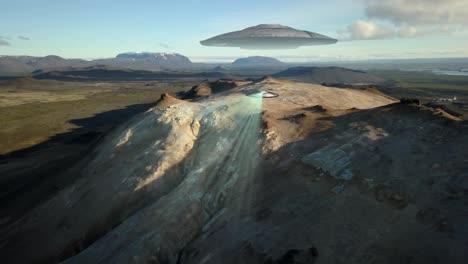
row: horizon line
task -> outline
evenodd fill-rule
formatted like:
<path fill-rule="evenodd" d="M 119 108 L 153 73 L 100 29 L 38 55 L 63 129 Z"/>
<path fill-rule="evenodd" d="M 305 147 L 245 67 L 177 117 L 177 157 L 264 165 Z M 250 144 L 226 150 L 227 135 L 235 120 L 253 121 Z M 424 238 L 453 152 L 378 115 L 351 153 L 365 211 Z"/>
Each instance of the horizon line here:
<path fill-rule="evenodd" d="M 325 57 L 319 58 L 312 56 L 289 56 L 285 55 L 275 56 L 264 56 L 260 55 L 244 56 L 194 56 L 184 55 L 180 53 L 174 52 L 171 54 L 178 54 L 189 58 L 192 63 L 230 63 L 240 58 L 259 57 L 267 57 L 279 60 L 286 64 L 301 63 L 316 63 L 339 62 L 356 62 L 379 61 L 423 60 L 464 59 L 468 59 L 468 56 L 449 56 L 439 57 L 441 56 L 433 57 L 430 56 L 426 57 L 402 57 L 394 58 L 396 57 L 368 58 L 341 58 Z M 28 55 L 20 54 L 22 55 L 0 55 L 0 57 L 34 57 L 41 58 L 49 56 L 56 56 L 65 59 L 78 59 L 87 61 L 91 61 L 103 59 L 112 59 L 117 56 L 111 57 L 71 57 L 52 54 L 42 56 Z M 166 52 L 151 52 L 154 53 L 168 53 Z"/>

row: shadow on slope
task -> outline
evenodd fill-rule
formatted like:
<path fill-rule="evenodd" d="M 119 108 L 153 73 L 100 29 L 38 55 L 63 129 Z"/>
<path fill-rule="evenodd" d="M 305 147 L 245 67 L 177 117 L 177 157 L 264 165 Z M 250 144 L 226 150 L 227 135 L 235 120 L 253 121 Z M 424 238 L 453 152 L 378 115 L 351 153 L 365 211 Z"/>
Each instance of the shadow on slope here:
<path fill-rule="evenodd" d="M 254 114 L 244 107 L 231 113 L 234 118 L 232 124 L 240 125 L 226 128 L 219 131 L 212 126 L 211 112 L 208 108 L 207 125 L 200 128 L 202 132 L 192 151 L 180 162 L 169 168 L 162 176 L 148 182 L 140 188 L 135 189 L 123 182 L 137 176 L 139 172 L 146 171 L 147 166 L 137 167 L 137 161 L 129 163 L 131 173 L 123 178 L 115 173 L 108 175 L 94 174 L 92 166 L 89 174 L 85 175 L 88 171 L 83 172 L 81 185 L 77 184 L 77 189 L 84 191 L 77 198 L 79 202 L 70 209 L 62 204 L 62 196 L 50 199 L 59 204 L 49 218 L 43 215 L 39 222 L 28 226 L 13 222 L 10 228 L 14 229 L 6 244 L 12 258 L 17 260 L 23 250 L 29 252 L 29 256 L 20 256 L 24 261 L 51 262 L 75 255 L 99 239 L 108 244 L 107 248 L 120 247 L 127 244 L 127 238 L 134 237 L 135 241 L 143 241 L 168 237 L 169 241 L 162 241 L 163 248 L 181 248 L 197 233 L 204 221 L 213 217 L 230 198 L 232 189 L 243 190 L 241 195 L 236 194 L 237 198 L 246 201 L 249 177 L 239 182 L 236 178 L 245 178 L 246 174 L 251 174 L 255 168 L 257 151 L 258 128 L 260 121 L 260 105 L 255 104 Z M 135 133 L 146 132 L 140 139 L 117 150 L 116 157 L 121 150 L 125 154 L 118 163 L 109 163 L 121 170 L 126 167 L 127 155 L 134 157 L 133 153 L 143 154 L 152 144 L 145 140 L 153 138 L 159 133 L 164 134 L 165 126 L 157 128 L 163 132 L 149 130 L 144 126 L 138 128 L 141 120 L 136 120 L 130 127 L 136 129 Z M 92 248 L 84 252 L 78 260 L 93 258 L 117 259 L 126 252 L 132 255 L 131 248 L 122 248 L 121 253 L 116 255 L 108 251 L 97 256 L 93 253 L 100 248 Z M 122 229 L 130 228 L 136 232 L 125 232 L 119 240 L 108 235 Z M 159 254 L 153 246 L 157 242 L 144 245 L 145 254 Z M 87 161 L 95 161 L 104 167 L 100 170 L 107 170 L 109 159 L 101 160 L 88 157 Z M 55 233 L 47 245 L 39 242 L 50 233 Z M 160 231 L 162 235 L 137 236 L 141 232 L 151 234 Z M 50 202 L 37 206 L 47 211 Z M 226 109 L 225 104 L 221 103 L 217 108 Z M 176 232 L 178 239 L 170 239 Z M 162 250 L 163 258 L 169 253 Z M 24 233 L 28 234 L 28 241 L 25 240 Z M 149 160 L 153 165 L 158 161 Z M 257 100 L 246 97 L 250 101 Z M 152 126 L 152 122 L 144 124 Z M 150 245 L 151 251 L 145 247 Z M 60 240 L 65 235 L 65 241 Z M 20 219 L 28 223 L 27 219 Z M 134 220 L 140 224 L 133 224 Z M 109 238 L 113 243 L 108 243 Z"/>
<path fill-rule="evenodd" d="M 249 205 L 253 209 L 236 216 L 237 211 L 224 210 L 234 201 L 243 199 L 245 190 L 236 186 L 223 190 L 223 182 L 202 181 L 192 189 L 180 183 L 192 174 L 187 184 L 201 175 L 183 164 L 203 163 L 203 159 L 218 158 L 216 171 L 225 176 L 230 169 L 223 156 L 204 154 L 218 144 L 209 137 L 202 137 L 198 145 L 184 160 L 168 170 L 164 175 L 144 188 L 129 194 L 109 212 L 95 211 L 80 213 L 98 214 L 90 228 L 80 233 L 72 214 L 79 214 L 79 207 L 66 212 L 56 212 L 64 216 L 53 221 L 61 224 L 55 229 L 47 228 L 41 233 L 41 226 L 33 226 L 31 235 L 11 248 L 15 255 L 30 251 L 31 255 L 44 257 L 45 237 L 63 235 L 68 240 L 47 259 L 53 261 L 71 256 L 84 250 L 74 261 L 96 262 L 100 260 L 111 262 L 138 255 L 140 260 L 150 260 L 156 263 L 199 263 L 203 258 L 208 263 L 301 263 L 282 261 L 286 258 L 295 260 L 296 253 L 304 257 L 312 257 L 325 263 L 400 263 L 409 260 L 425 263 L 449 262 L 462 264 L 466 224 L 462 213 L 466 207 L 466 153 L 465 147 L 468 142 L 467 123 L 451 121 L 403 104 L 394 104 L 373 109 L 359 111 L 337 117 L 325 117 L 334 127 L 310 135 L 303 140 L 291 143 L 266 156 L 260 166 L 264 169 L 263 173 L 257 173 L 250 183 L 256 192 Z M 353 174 L 352 180 L 336 179 L 325 167 L 321 169 L 306 164 L 302 161 L 304 156 L 328 147 L 341 149 L 349 158 L 349 166 Z M 204 198 L 216 205 L 206 211 L 202 204 Z M 301 253 L 304 248 L 315 249 L 309 255 Z M 75 229 L 75 237 L 66 236 L 70 229 Z M 105 188 L 103 192 L 112 194 L 112 188 Z M 194 194 L 203 198 L 189 200 Z M 189 198 L 187 204 L 179 202 Z M 350 148 L 342 147 L 351 142 Z"/>
<path fill-rule="evenodd" d="M 2 213 L 19 215 L 36 205 L 62 188 L 74 179 L 70 178 L 65 178 L 61 176 L 65 171 L 77 163 L 89 153 L 100 139 L 113 128 L 125 122 L 134 116 L 149 109 L 154 103 L 140 104 L 127 106 L 126 108 L 100 113 L 88 118 L 67 121 L 79 127 L 68 132 L 55 135 L 44 142 L 36 145 L 0 156 L 0 206 Z"/>
<path fill-rule="evenodd" d="M 401 104 L 394 104 L 373 109 L 359 111 L 336 117 L 324 117 L 326 121 L 332 121 L 335 126 L 322 132 L 310 134 L 306 139 L 288 144 L 267 156 L 262 165 L 264 173 L 255 178 L 256 199 L 252 213 L 237 223 L 222 217 L 211 224 L 211 231 L 203 232 L 185 247 L 181 263 L 198 263 L 204 259 L 209 263 L 312 263 L 385 263 L 402 263 L 410 261 L 416 263 L 463 263 L 466 258 L 465 236 L 468 231 L 465 218 L 460 212 L 467 210 L 468 179 L 465 147 L 468 142 L 468 123 L 449 120 L 412 106 Z M 304 162 L 304 157 L 312 153 L 321 153 L 332 166 L 315 167 Z M 354 176 L 350 180 L 340 179 L 332 175 L 335 167 L 348 168 Z M 235 236 L 230 236 L 234 227 L 240 225 L 244 228 Z M 310 251 L 308 260 L 301 260 Z M 228 236 L 230 243 L 225 243 Z"/>

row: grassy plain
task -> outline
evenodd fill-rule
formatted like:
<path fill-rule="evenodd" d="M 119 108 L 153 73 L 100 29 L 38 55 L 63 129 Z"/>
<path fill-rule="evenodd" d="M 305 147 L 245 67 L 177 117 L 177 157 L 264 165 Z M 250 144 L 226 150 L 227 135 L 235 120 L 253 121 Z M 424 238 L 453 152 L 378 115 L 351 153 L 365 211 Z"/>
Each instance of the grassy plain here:
<path fill-rule="evenodd" d="M 0 155 L 40 143 L 57 134 L 67 132 L 78 127 L 73 121 L 80 119 L 91 117 L 97 114 L 118 109 L 137 104 L 148 104 L 156 101 L 162 93 L 173 93 L 190 88 L 192 83 L 185 82 L 65 82 L 42 80 L 41 81 L 27 78 L 22 78 L 16 80 L 4 81 L 0 83 Z"/>

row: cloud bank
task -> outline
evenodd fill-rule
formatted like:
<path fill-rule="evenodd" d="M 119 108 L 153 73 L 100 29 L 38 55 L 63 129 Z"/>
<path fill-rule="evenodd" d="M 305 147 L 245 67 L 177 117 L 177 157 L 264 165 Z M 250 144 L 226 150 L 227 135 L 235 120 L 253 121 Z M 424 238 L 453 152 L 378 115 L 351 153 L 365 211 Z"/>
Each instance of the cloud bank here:
<path fill-rule="evenodd" d="M 363 40 L 388 38 L 393 37 L 395 33 L 394 29 L 387 26 L 379 25 L 371 22 L 359 20 L 354 22 L 348 26 L 345 32 L 347 34 L 349 34 L 349 38 L 354 40 L 361 39 Z"/>
<path fill-rule="evenodd" d="M 434 34 L 446 34 L 464 30 L 468 24 L 468 0 L 414 0 L 410 1 L 404 0 L 362 0 L 365 7 L 365 13 L 366 19 L 355 21 L 344 30 L 339 32 L 344 40 L 360 40 L 377 39 L 400 38 L 409 38 Z"/>
<path fill-rule="evenodd" d="M 169 44 L 161 42 L 156 44 L 158 45 L 158 46 L 165 49 L 172 49 L 172 48 Z"/>
<path fill-rule="evenodd" d="M 7 41 L 5 37 L 0 36 L 0 46 L 11 46 L 9 42 Z"/>
<path fill-rule="evenodd" d="M 366 9 L 365 10 L 366 15 L 370 18 L 374 18 L 388 20 L 397 25 L 403 24 L 422 25 L 464 25 L 468 24 L 468 1 L 464 0 L 413 0 L 409 1 L 405 0 L 365 0 Z"/>

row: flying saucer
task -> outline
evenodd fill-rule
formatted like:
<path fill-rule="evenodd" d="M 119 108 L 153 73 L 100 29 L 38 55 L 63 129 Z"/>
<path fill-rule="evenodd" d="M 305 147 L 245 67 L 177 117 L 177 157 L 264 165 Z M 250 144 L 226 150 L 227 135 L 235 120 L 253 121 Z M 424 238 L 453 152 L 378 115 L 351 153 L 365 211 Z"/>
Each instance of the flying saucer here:
<path fill-rule="evenodd" d="M 255 98 L 274 98 L 280 96 L 276 93 L 274 93 L 269 91 L 265 91 L 261 89 L 254 89 L 256 90 L 252 90 L 245 93 L 247 96 Z"/>
<path fill-rule="evenodd" d="M 251 27 L 238 31 L 231 32 L 216 36 L 199 42 L 204 46 L 227 47 L 238 47 L 242 49 L 293 49 L 303 46 L 335 44 L 338 40 L 316 33 L 302 30 L 298 30 L 293 28 L 277 24 L 262 24 L 257 26 Z"/>

